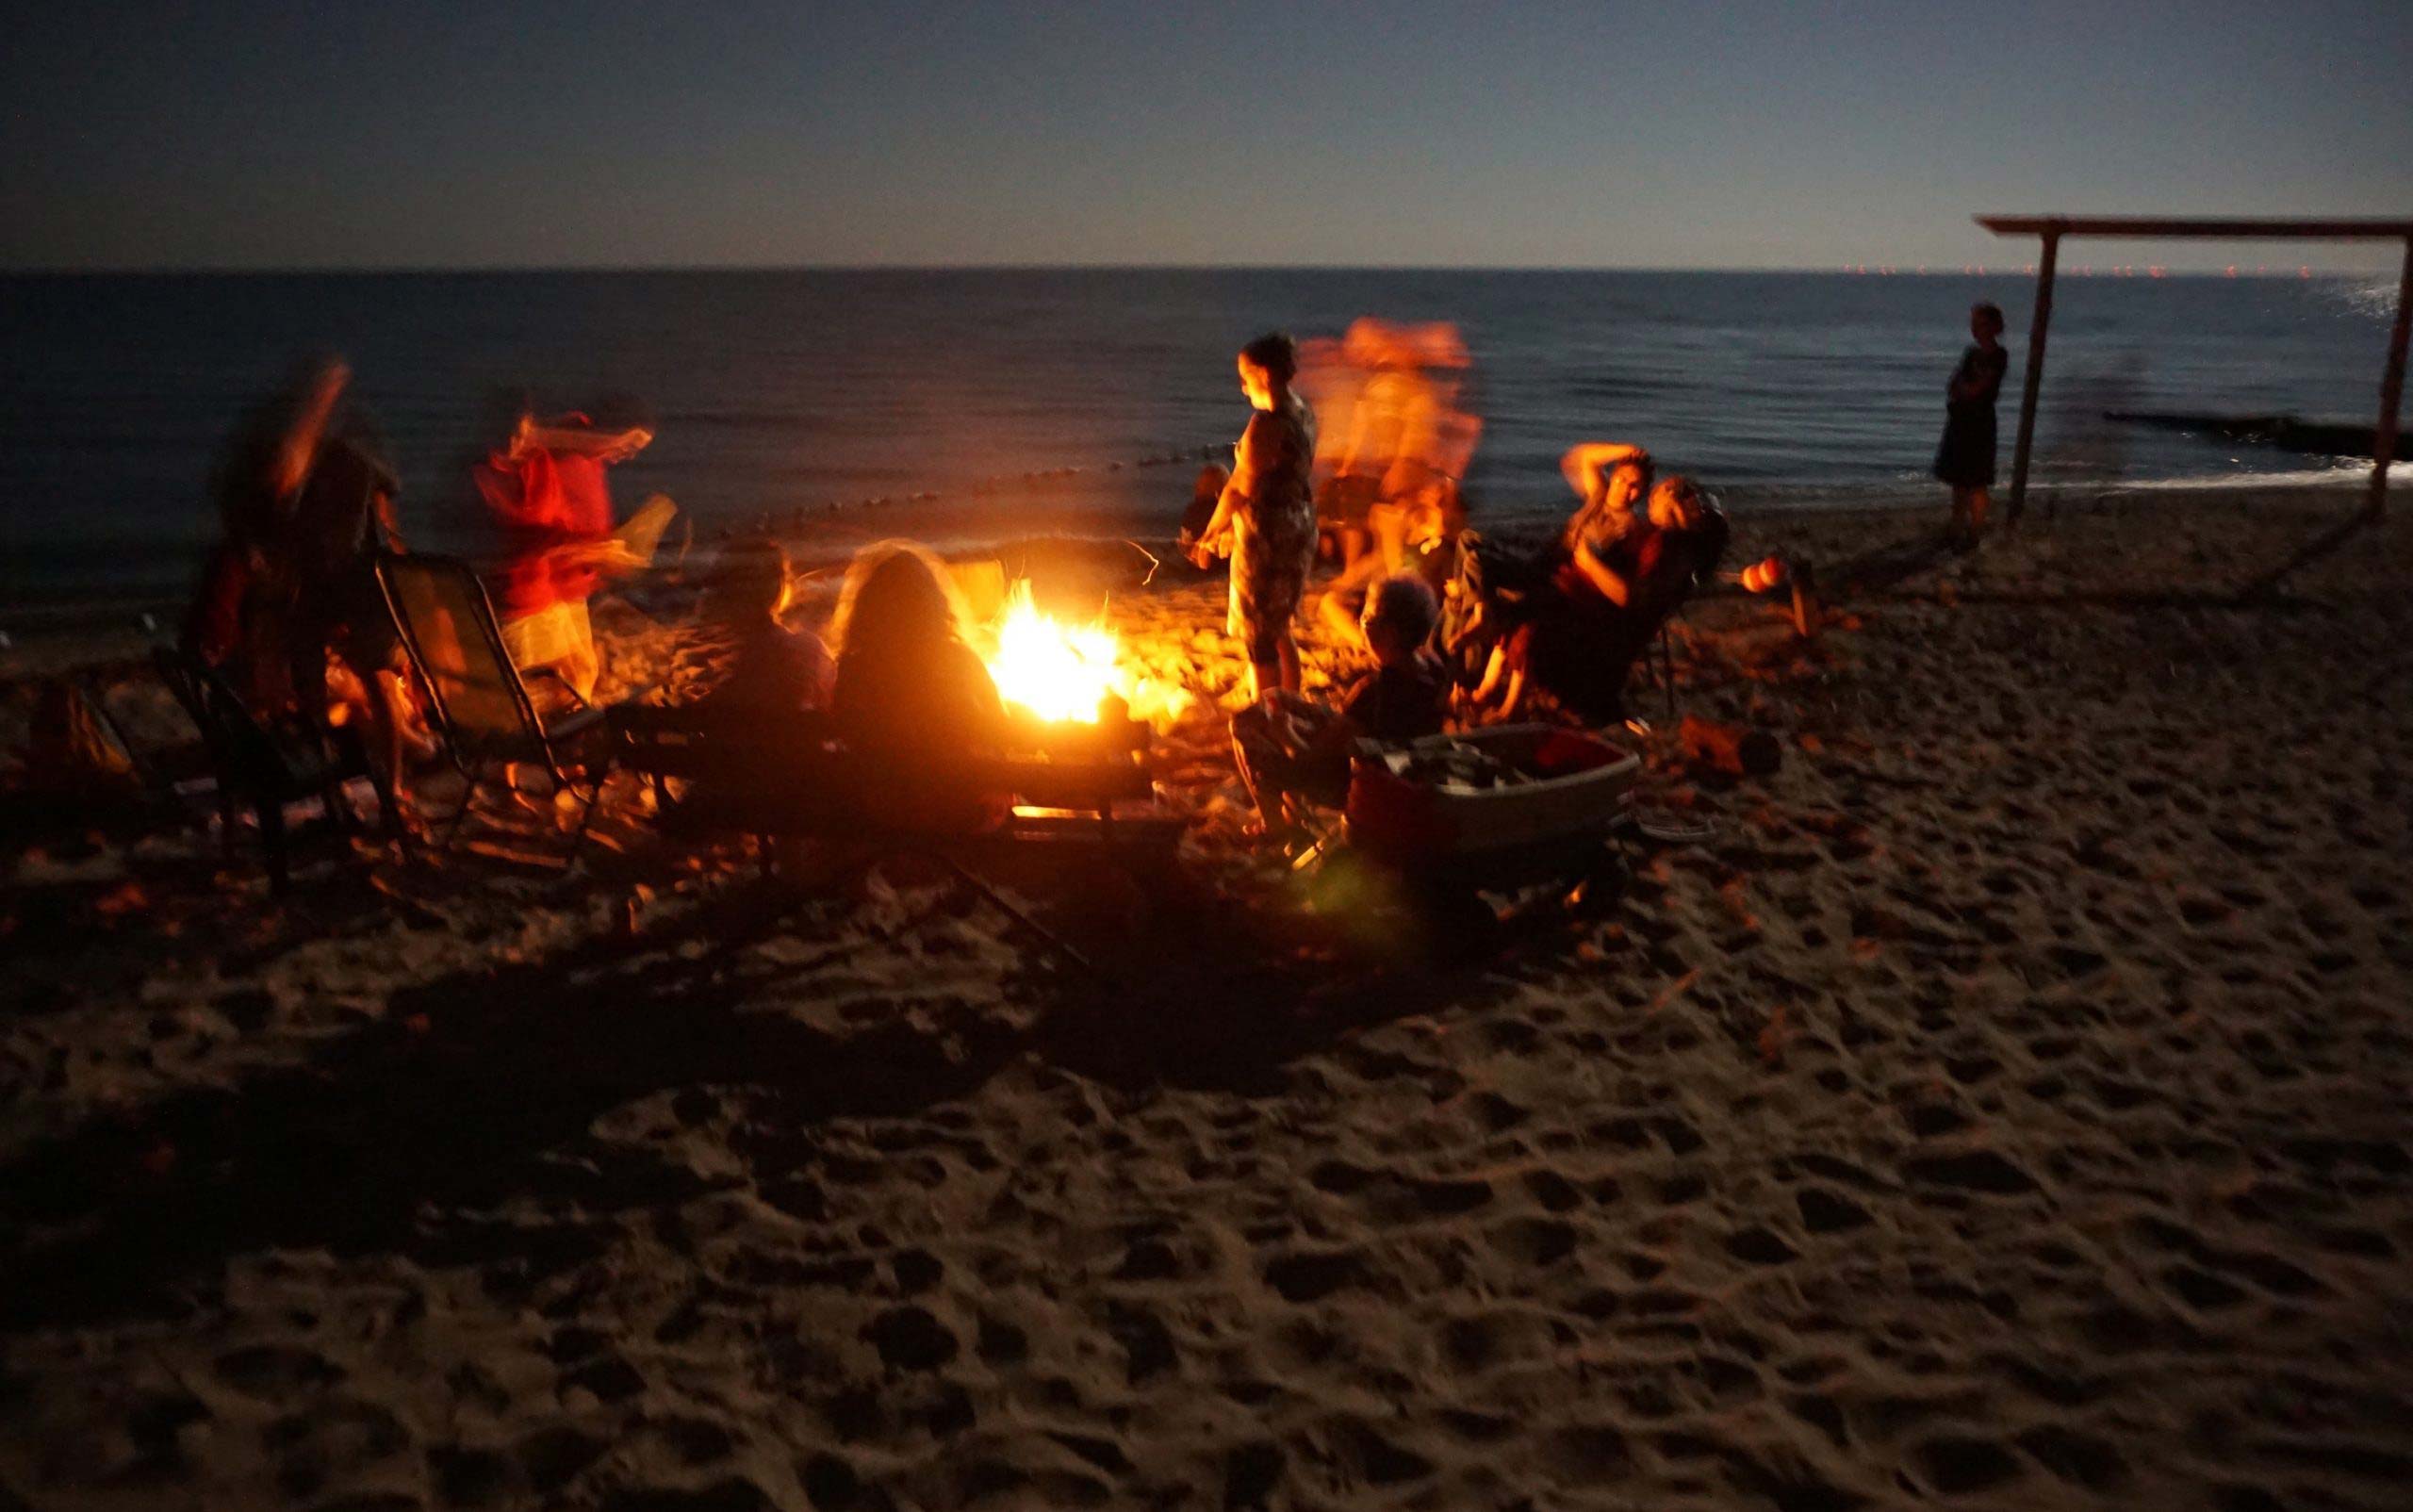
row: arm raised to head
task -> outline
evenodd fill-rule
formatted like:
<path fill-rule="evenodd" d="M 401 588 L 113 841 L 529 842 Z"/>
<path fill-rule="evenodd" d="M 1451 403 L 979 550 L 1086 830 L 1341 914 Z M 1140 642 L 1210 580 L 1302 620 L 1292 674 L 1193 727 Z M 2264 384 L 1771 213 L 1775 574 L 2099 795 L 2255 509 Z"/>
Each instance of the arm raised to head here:
<path fill-rule="evenodd" d="M 1627 462 L 1648 461 L 1648 452 L 1637 444 L 1614 442 L 1584 442 L 1570 449 L 1560 461 L 1562 474 L 1578 496 L 1587 503 L 1599 499 L 1605 491 L 1609 470 Z"/>

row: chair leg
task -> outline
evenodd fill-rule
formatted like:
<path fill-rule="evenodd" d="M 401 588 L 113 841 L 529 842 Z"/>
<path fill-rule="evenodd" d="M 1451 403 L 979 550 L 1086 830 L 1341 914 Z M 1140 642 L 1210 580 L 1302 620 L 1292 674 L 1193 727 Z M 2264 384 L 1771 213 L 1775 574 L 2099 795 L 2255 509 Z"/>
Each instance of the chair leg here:
<path fill-rule="evenodd" d="M 927 853 L 954 875 L 956 879 L 1007 915 L 1010 920 L 1026 930 L 1049 949 L 1089 976 L 1102 978 L 1103 974 L 1087 957 L 1059 936 L 1038 923 L 1010 902 L 991 884 L 952 857 L 942 852 L 933 851 Z"/>
<path fill-rule="evenodd" d="M 475 795 L 480 785 L 477 766 L 463 764 L 458 767 L 464 780 L 464 787 L 454 814 L 448 822 L 440 849 L 449 853 L 457 842 L 459 835 L 473 806 Z"/>
<path fill-rule="evenodd" d="M 1677 716 L 1675 686 L 1673 680 L 1672 649 L 1666 628 L 1663 623 L 1659 635 L 1663 686 L 1666 720 L 1672 728 Z"/>
<path fill-rule="evenodd" d="M 254 806 L 272 896 L 284 896 L 290 888 L 290 879 L 283 801 L 270 796 L 263 796 L 255 799 Z"/>
<path fill-rule="evenodd" d="M 604 792 L 604 788 L 613 772 L 607 767 L 595 778 L 582 809 L 579 820 L 573 832 L 566 870 L 576 866 L 582 856 L 583 843 Z"/>

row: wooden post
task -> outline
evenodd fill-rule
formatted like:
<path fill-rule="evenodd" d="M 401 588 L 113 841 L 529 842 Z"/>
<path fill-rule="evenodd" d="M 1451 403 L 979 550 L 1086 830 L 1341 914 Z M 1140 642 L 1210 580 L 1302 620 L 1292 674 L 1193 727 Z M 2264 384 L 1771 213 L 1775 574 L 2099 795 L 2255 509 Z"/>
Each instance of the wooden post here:
<path fill-rule="evenodd" d="M 2408 327 L 2413 325 L 2413 238 L 2407 238 L 2396 311 L 2381 388 L 2381 408 L 2374 433 L 2374 467 L 2371 482 L 2367 514 L 2375 518 L 2384 514 L 2388 468 L 2393 459 L 2398 432 L 2408 340 Z"/>
<path fill-rule="evenodd" d="M 2011 488 L 2008 513 L 2009 519 L 2015 524 L 2023 515 L 2036 413 L 2044 366 L 2060 235 L 2058 228 L 2042 232 L 2042 250 L 2030 324 L 2025 383 L 2013 462 Z"/>

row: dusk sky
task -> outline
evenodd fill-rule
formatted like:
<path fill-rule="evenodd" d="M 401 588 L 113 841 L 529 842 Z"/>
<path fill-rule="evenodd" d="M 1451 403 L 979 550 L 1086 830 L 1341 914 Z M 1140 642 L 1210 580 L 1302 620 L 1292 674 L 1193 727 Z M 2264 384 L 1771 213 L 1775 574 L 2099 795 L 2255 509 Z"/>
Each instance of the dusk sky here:
<path fill-rule="evenodd" d="M 2413 2 L 1663 5 L 307 5 L 223 0 L 214 4 L 53 5 L 19 12 L 0 60 L 0 265 L 11 268 L 511 267 L 870 264 L 1264 264 L 1763 267 L 2016 263 L 2033 255 L 1971 225 L 1972 211 L 2413 215 Z M 2394 250 L 2091 246 L 2080 255 L 2200 266 L 2234 258 L 2372 268 Z"/>

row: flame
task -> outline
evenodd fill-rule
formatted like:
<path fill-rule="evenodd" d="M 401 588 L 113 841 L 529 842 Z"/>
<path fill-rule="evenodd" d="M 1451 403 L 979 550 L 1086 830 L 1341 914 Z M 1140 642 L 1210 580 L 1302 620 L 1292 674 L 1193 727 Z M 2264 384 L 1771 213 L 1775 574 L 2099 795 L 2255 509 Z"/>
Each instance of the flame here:
<path fill-rule="evenodd" d="M 1123 661 L 1118 636 L 1100 618 L 1085 626 L 1066 624 L 1036 609 L 1028 579 L 1017 579 L 1010 589 L 996 629 L 996 650 L 986 663 L 1003 698 L 1045 721 L 1097 722 L 1103 701 L 1110 695 L 1123 698 L 1133 718 L 1162 726 L 1181 715 L 1190 698 L 1181 687 L 1133 669 Z"/>

